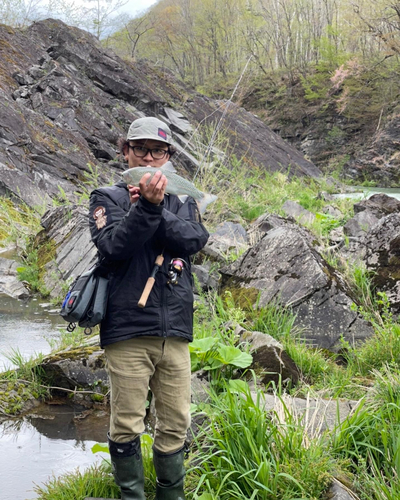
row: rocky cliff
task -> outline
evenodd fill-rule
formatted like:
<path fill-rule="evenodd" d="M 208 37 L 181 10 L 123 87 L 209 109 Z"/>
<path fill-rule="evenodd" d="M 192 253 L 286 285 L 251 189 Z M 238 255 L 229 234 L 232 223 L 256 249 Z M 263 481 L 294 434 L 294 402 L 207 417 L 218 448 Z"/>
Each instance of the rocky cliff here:
<path fill-rule="evenodd" d="M 52 200 L 75 202 L 84 190 L 82 186 L 85 179 L 96 177 L 98 183 L 108 183 L 117 180 L 124 166 L 116 160 L 116 140 L 123 136 L 132 120 L 145 115 L 156 116 L 168 123 L 173 130 L 174 142 L 179 152 L 174 161 L 190 179 L 209 146 L 207 134 L 219 123 L 221 132 L 227 137 L 227 158 L 233 155 L 243 160 L 244 169 L 258 164 L 269 170 L 289 170 L 293 174 L 319 177 L 320 171 L 252 114 L 228 102 L 217 102 L 190 90 L 176 80 L 172 74 L 162 72 L 149 62 L 126 62 L 104 48 L 93 36 L 79 29 L 68 27 L 60 21 L 48 19 L 34 24 L 25 30 L 16 30 L 0 25 L 0 194 L 9 194 L 33 207 L 53 204 Z M 223 152 L 214 147 L 213 154 L 221 156 Z"/>

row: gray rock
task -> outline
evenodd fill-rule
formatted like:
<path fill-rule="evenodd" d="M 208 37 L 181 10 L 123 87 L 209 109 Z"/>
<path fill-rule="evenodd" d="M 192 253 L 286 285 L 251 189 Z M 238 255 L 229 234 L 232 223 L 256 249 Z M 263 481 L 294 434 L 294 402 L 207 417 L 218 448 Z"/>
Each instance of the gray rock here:
<path fill-rule="evenodd" d="M 88 346 L 62 351 L 46 357 L 40 365 L 44 377 L 51 381 L 52 386 L 70 389 L 88 389 L 103 394 L 108 391 L 109 385 L 108 377 L 105 366 L 105 358 L 104 351 L 97 346 Z"/>
<path fill-rule="evenodd" d="M 375 285 L 378 291 L 382 291 L 386 293 L 393 308 L 396 313 L 400 312 L 400 283 L 399 279 L 400 273 L 400 213 L 394 213 L 380 219 L 376 225 L 369 231 L 365 238 L 366 253 L 365 257 L 365 261 L 367 268 L 375 272 L 373 279 Z"/>
<path fill-rule="evenodd" d="M 338 209 L 330 205 L 328 205 L 324 207 L 323 212 L 324 213 L 332 217 L 333 218 L 339 219 L 343 216 L 342 212 Z"/>
<path fill-rule="evenodd" d="M 202 253 L 216 260 L 224 262 L 228 259 L 231 253 L 235 253 L 239 254 L 248 248 L 248 238 L 246 230 L 239 223 L 227 222 L 223 222 L 218 225 L 215 232 L 211 234 L 205 247 L 203 248 Z"/>
<path fill-rule="evenodd" d="M 302 336 L 311 344 L 335 351 L 340 348 L 340 340 L 342 336 L 352 344 L 365 339 L 373 333 L 371 325 L 360 317 L 352 308 L 353 301 L 351 297 L 351 293 L 341 275 L 333 270 L 315 250 L 301 231 L 291 228 L 280 227 L 270 231 L 240 259 L 221 270 L 221 288 L 230 290 L 251 304 L 255 304 L 259 295 L 258 307 L 262 307 L 272 301 L 276 301 L 285 306 L 290 306 L 296 315 L 295 325 L 301 328 Z"/>
<path fill-rule="evenodd" d="M 51 297 L 59 297 L 63 290 L 63 284 L 72 280 L 94 264 L 97 259 L 97 250 L 92 242 L 88 225 L 87 211 L 84 208 L 75 206 L 60 206 L 45 213 L 41 222 L 44 229 L 40 236 L 41 243 L 50 242 L 54 247 L 54 256 L 46 265 L 46 274 L 44 280 L 44 284 L 49 291 Z"/>
<path fill-rule="evenodd" d="M 347 222 L 344 226 L 344 235 L 358 238 L 364 236 L 379 220 L 371 211 L 366 210 L 357 213 L 354 217 L 347 221 Z"/>
<path fill-rule="evenodd" d="M 191 378 L 191 393 L 192 391 L 191 399 L 192 403 L 197 404 L 206 402 L 209 400 L 209 396 L 210 384 L 208 380 L 207 372 L 200 370 L 200 371 L 192 373 Z"/>
<path fill-rule="evenodd" d="M 30 296 L 30 292 L 28 288 L 18 279 L 18 275 L 17 268 L 22 266 L 13 260 L 8 259 L 0 257 L 0 293 L 5 294 L 13 298 L 18 299 L 25 299 Z"/>
<path fill-rule="evenodd" d="M 172 129 L 176 129 L 179 132 L 183 134 L 193 131 L 193 129 L 188 119 L 179 112 L 173 109 L 174 108 L 165 107 L 164 110 L 172 126 Z"/>
<path fill-rule="evenodd" d="M 200 287 L 202 291 L 215 290 L 218 288 L 219 275 L 216 270 L 212 270 L 212 265 L 209 261 L 199 265 L 192 265 L 192 272 L 197 278 Z"/>
<path fill-rule="evenodd" d="M 286 352 L 278 341 L 271 336 L 262 332 L 252 331 L 247 331 L 238 325 L 235 330 L 236 336 L 239 332 L 239 343 L 244 347 L 248 344 L 250 353 L 253 357 L 251 369 L 256 370 L 257 376 L 262 384 L 266 385 L 272 382 L 276 385 L 291 386 L 297 385 L 300 377 L 300 373 L 294 362 Z"/>
<path fill-rule="evenodd" d="M 283 204 L 282 208 L 287 215 L 291 216 L 297 220 L 301 224 L 308 224 L 312 223 L 315 219 L 315 215 L 309 211 L 305 209 L 300 205 L 296 202 L 288 200 Z"/>
<path fill-rule="evenodd" d="M 253 353 L 262 347 L 275 348 L 279 350 L 283 350 L 283 345 L 271 336 L 265 333 L 256 331 L 248 331 L 240 327 L 235 329 L 236 336 L 240 331 L 239 336 L 239 344 L 249 344 L 250 348 L 250 353 Z"/>
<path fill-rule="evenodd" d="M 359 500 L 359 497 L 354 493 L 347 487 L 335 479 L 332 485 L 327 493 L 327 499 L 332 500 Z"/>
<path fill-rule="evenodd" d="M 310 398 L 304 399 L 295 397 L 285 394 L 279 396 L 272 394 L 264 394 L 262 400 L 264 410 L 276 413 L 277 417 L 282 419 L 282 421 L 286 421 L 285 416 L 286 413 L 292 415 L 299 424 L 306 429 L 310 436 L 315 436 L 319 435 L 326 430 L 332 430 L 340 423 L 344 421 L 357 406 L 358 401 L 346 400 L 318 399 Z M 251 394 L 254 402 L 257 402 L 257 392 L 252 389 Z"/>
<path fill-rule="evenodd" d="M 336 244 L 344 240 L 345 235 L 344 234 L 343 226 L 339 226 L 341 227 L 334 228 L 329 234 L 329 237 L 330 241 L 334 244 Z"/>
<path fill-rule="evenodd" d="M 301 231 L 303 236 L 311 241 L 310 234 L 304 230 L 296 223 L 292 217 L 286 218 L 280 216 L 276 214 L 271 214 L 266 212 L 254 221 L 251 225 L 248 231 L 250 245 L 253 246 L 260 241 L 261 238 L 267 233 L 273 229 L 280 227 L 290 228 Z"/>
<path fill-rule="evenodd" d="M 400 201 L 393 197 L 387 195 L 383 193 L 373 195 L 367 199 L 354 204 L 354 213 L 356 214 L 365 211 L 372 213 L 378 219 L 390 214 L 400 212 Z"/>

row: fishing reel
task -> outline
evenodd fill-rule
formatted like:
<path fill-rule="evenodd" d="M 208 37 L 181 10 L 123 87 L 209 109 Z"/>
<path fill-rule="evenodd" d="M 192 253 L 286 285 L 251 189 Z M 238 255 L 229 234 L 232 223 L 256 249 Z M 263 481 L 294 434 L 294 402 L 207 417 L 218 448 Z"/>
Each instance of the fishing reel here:
<path fill-rule="evenodd" d="M 170 262 L 168 268 L 168 279 L 167 284 L 177 285 L 178 284 L 178 280 L 181 275 L 185 265 L 187 265 L 186 261 L 184 259 L 180 258 L 173 258 Z"/>

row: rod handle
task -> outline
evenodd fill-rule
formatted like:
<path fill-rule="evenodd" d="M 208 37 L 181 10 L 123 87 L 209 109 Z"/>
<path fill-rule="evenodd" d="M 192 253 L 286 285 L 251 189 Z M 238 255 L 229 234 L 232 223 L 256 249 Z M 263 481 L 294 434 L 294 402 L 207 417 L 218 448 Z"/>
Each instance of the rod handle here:
<path fill-rule="evenodd" d="M 152 289 L 155 282 L 155 278 L 153 277 L 149 277 L 146 284 L 141 296 L 138 302 L 138 306 L 141 308 L 144 308 L 147 302 L 150 293 Z"/>
<path fill-rule="evenodd" d="M 161 267 L 163 263 L 164 259 L 164 258 L 163 254 L 161 254 L 157 256 L 155 263 L 158 267 Z"/>

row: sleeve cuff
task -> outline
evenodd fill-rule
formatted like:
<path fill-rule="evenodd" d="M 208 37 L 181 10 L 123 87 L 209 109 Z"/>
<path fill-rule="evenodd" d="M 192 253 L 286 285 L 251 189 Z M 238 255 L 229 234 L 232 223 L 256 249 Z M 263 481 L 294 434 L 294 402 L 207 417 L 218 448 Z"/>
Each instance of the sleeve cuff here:
<path fill-rule="evenodd" d="M 162 213 L 162 212 L 164 205 L 164 201 L 161 202 L 160 205 L 156 205 L 150 202 L 145 198 L 141 195 L 138 201 L 138 204 L 141 204 L 146 211 L 149 211 L 155 213 Z"/>

